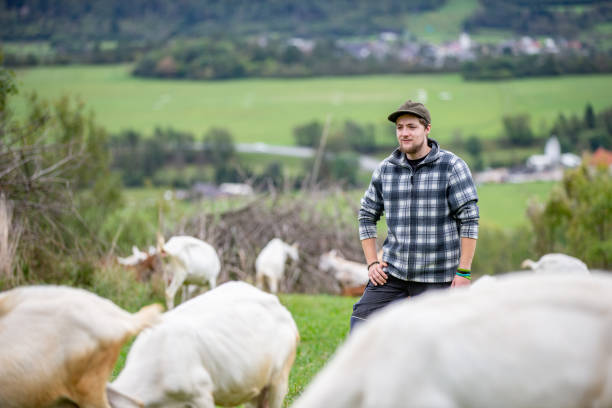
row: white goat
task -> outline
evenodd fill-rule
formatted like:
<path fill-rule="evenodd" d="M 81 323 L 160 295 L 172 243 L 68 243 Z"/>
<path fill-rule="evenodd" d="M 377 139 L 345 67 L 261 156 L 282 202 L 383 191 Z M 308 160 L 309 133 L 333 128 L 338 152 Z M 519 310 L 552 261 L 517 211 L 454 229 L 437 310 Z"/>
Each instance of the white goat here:
<path fill-rule="evenodd" d="M 33 286 L 17 288 L 0 294 L 0 408 L 44 407 L 62 405 L 96 408 L 108 408 L 105 387 L 123 344 L 132 336 L 159 319 L 161 305 L 151 305 L 143 308 L 135 314 L 128 313 L 111 302 L 85 290 L 55 286 Z"/>
<path fill-rule="evenodd" d="M 368 274 L 367 265 L 345 259 L 338 254 L 336 250 L 332 250 L 320 256 L 319 269 L 326 271 L 332 270 L 335 278 L 340 284 L 342 288 L 342 294 L 353 296 L 362 294 L 369 279 Z"/>
<path fill-rule="evenodd" d="M 125 367 L 116 380 L 108 388 L 114 392 L 114 396 L 122 395 L 142 401 L 145 407 L 176 407 L 213 408 L 217 405 L 232 406 L 248 403 L 249 407 L 280 408 L 287 390 L 289 373 L 294 360 L 299 337 L 297 327 L 289 311 L 281 305 L 276 296 L 264 292 L 244 282 L 229 282 L 188 301 L 163 315 L 163 323 L 142 333 L 135 341 L 128 355 Z M 116 402 L 113 396 L 110 404 L 115 408 L 125 408 L 135 406 L 128 403 Z"/>
<path fill-rule="evenodd" d="M 544 255 L 536 262 L 529 259 L 524 260 L 520 267 L 525 268 L 529 268 L 538 273 L 571 273 L 588 274 L 589 272 L 588 268 L 584 262 L 574 257 L 559 253 L 552 253 Z"/>
<path fill-rule="evenodd" d="M 612 407 L 612 277 L 604 275 L 560 275 L 555 278 L 529 273 L 518 273 L 499 277 L 494 285 L 484 286 L 475 291 L 460 288 L 429 294 L 392 305 L 380 312 L 354 332 L 296 402 L 292 408 L 328 407 L 343 408 L 385 407 L 470 408 L 491 407 L 508 408 L 549 407 L 553 408 Z"/>
<path fill-rule="evenodd" d="M 182 301 L 187 300 L 188 290 L 187 285 L 193 285 L 204 286 L 207 282 L 211 289 L 215 288 L 221 265 L 219 258 L 214 248 L 207 243 L 199 239 L 188 236 L 174 236 L 161 246 L 160 253 L 164 261 L 164 280 L 166 284 L 166 289 L 165 293 L 167 309 L 169 310 L 174 307 L 174 299 L 177 292 L 181 287 L 183 288 Z"/>
<path fill-rule="evenodd" d="M 125 257 L 117 257 L 118 263 L 125 266 L 134 266 L 146 260 L 150 255 L 150 254 L 139 250 L 137 246 L 132 246 L 132 255 Z"/>
<path fill-rule="evenodd" d="M 150 279 L 153 274 L 160 269 L 159 258 L 156 248 L 150 246 L 148 252 L 140 251 L 137 246 L 132 246 L 132 255 L 125 257 L 116 257 L 119 264 L 135 270 L 137 280 L 144 281 Z"/>
<path fill-rule="evenodd" d="M 278 238 L 274 238 L 262 249 L 257 258 L 255 263 L 256 275 L 256 287 L 263 289 L 266 282 L 271 293 L 277 293 L 280 282 L 284 276 L 285 264 L 288 256 L 296 262 L 298 258 L 298 247 L 297 243 L 290 245 Z"/>

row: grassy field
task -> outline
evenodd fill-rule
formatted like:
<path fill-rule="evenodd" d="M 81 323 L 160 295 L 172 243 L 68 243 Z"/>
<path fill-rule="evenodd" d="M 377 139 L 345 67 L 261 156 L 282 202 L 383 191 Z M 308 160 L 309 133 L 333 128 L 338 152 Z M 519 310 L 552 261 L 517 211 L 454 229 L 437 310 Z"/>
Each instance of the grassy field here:
<path fill-rule="evenodd" d="M 479 207 L 482 224 L 507 229 L 527 224 L 526 210 L 530 200 L 545 202 L 556 183 L 550 182 L 533 182 L 518 184 L 485 184 L 477 187 L 479 198 Z M 169 222 L 176 221 L 180 218 L 202 211 L 210 212 L 221 211 L 239 207 L 243 199 L 235 200 L 229 199 L 204 200 L 200 203 L 194 204 L 178 201 L 171 201 L 166 203 L 169 207 Z M 340 216 L 345 217 L 348 222 L 352 219 L 356 219 L 356 214 L 353 214 L 353 205 L 357 207 L 366 188 L 328 194 L 325 202 L 320 202 L 322 211 L 339 211 Z M 127 208 L 140 208 L 141 212 L 157 208 L 162 199 L 165 189 L 126 189 L 125 194 L 125 200 Z M 382 221 L 379 225 L 381 237 L 386 234 Z"/>
<path fill-rule="evenodd" d="M 347 119 L 376 126 L 377 138 L 387 141 L 392 133 L 392 125 L 385 120 L 388 113 L 407 99 L 426 95 L 426 102 L 432 113 L 432 136 L 442 142 L 450 140 L 454 131 L 460 129 L 465 136 L 476 134 L 486 138 L 494 138 L 501 130 L 501 117 L 511 114 L 530 113 L 533 128 L 538 131 L 544 123 L 550 125 L 559 113 L 582 115 L 588 101 L 597 111 L 609 106 L 612 75 L 571 76 L 492 82 L 465 82 L 458 74 L 430 75 L 335 77 L 300 79 L 257 79 L 209 82 L 143 79 L 131 77 L 129 65 L 77 66 L 33 68 L 16 72 L 21 95 L 34 91 L 45 99 L 55 99 L 63 95 L 79 96 L 95 114 L 99 124 L 113 133 L 127 128 L 149 133 L 157 126 L 168 127 L 190 131 L 199 137 L 211 127 L 221 127 L 229 130 L 237 142 L 261 142 L 290 145 L 295 143 L 291 132 L 295 126 L 314 120 L 324 122 L 330 114 L 333 126 L 339 126 Z M 18 96 L 13 106 L 19 112 L 24 112 L 23 98 Z M 451 99 L 445 100 L 439 96 L 446 91 Z"/>
<path fill-rule="evenodd" d="M 290 375 L 289 391 L 285 401 L 285 406 L 289 406 L 310 382 L 316 373 L 320 370 L 333 354 L 336 349 L 345 339 L 348 334 L 350 316 L 352 312 L 352 306 L 357 299 L 353 298 L 322 295 L 314 295 L 282 294 L 280 298 L 282 303 L 288 308 L 296 322 L 300 333 L 301 340 L 295 362 Z"/>
<path fill-rule="evenodd" d="M 349 328 L 349 320 L 353 305 L 357 298 L 352 298 L 324 295 L 280 294 L 279 298 L 291 313 L 298 327 L 301 339 L 296 358 L 289 378 L 289 390 L 283 406 L 288 407 L 295 401 L 347 337 Z M 555 183 L 525 183 L 527 184 L 484 185 L 478 187 L 482 222 L 503 227 L 512 227 L 526 222 L 524 212 L 529 199 L 545 200 Z M 126 190 L 126 204 L 131 205 L 152 206 L 163 196 L 163 190 L 155 189 Z M 333 206 L 338 206 L 349 210 L 349 205 L 342 200 L 358 200 L 363 191 L 353 190 L 339 196 L 330 195 L 333 202 L 321 203 L 323 209 Z M 116 377 L 125 365 L 125 359 L 132 343 L 124 347 L 113 372 L 112 378 Z M 231 200 L 212 204 L 200 203 L 210 211 L 232 208 L 236 203 Z M 138 307 L 131 306 L 135 311 Z"/>
<path fill-rule="evenodd" d="M 481 218 L 482 225 L 492 225 L 503 228 L 511 228 L 527 224 L 526 210 L 530 200 L 545 202 L 556 183 L 550 182 L 531 182 L 533 183 L 511 184 L 486 184 L 477 187 L 479 198 L 479 206 Z"/>
<path fill-rule="evenodd" d="M 457 39 L 463 30 L 462 26 L 463 20 L 474 13 L 478 7 L 478 0 L 470 0 L 456 1 L 457 0 L 448 2 L 438 10 L 418 14 L 414 14 L 406 17 L 406 25 L 412 34 L 416 35 L 419 39 L 438 44 L 453 39 Z"/>

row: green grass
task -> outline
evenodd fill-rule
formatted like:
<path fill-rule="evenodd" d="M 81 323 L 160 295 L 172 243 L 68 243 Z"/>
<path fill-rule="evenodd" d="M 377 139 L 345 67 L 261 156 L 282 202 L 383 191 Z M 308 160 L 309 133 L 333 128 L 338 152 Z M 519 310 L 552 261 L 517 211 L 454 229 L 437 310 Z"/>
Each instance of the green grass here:
<path fill-rule="evenodd" d="M 322 295 L 281 294 L 280 299 L 294 317 L 300 333 L 301 340 L 290 377 L 289 389 L 284 406 L 290 406 L 323 367 L 346 337 L 348 333 L 350 315 L 356 298 Z M 506 228 L 514 227 L 526 223 L 525 212 L 529 200 L 534 199 L 544 201 L 556 183 L 537 182 L 520 184 L 489 184 L 478 186 L 478 192 L 480 199 L 481 223 Z M 319 200 L 321 211 L 340 211 L 340 217 L 354 217 L 349 201 L 358 203 L 364 191 L 360 189 L 323 195 Z M 167 204 L 174 207 L 172 219 L 191 212 L 198 211 L 213 212 L 235 207 L 240 204 L 233 200 L 216 201 L 207 200 L 194 204 Z M 132 189 L 124 191 L 127 205 L 147 207 L 156 205 L 163 195 L 164 189 Z M 115 379 L 125 364 L 125 359 L 131 345 L 131 341 L 123 349 L 111 377 Z M 382 238 L 385 234 L 384 223 L 379 223 L 379 234 Z M 138 308 L 130 303 L 129 309 L 133 311 Z M 120 292 L 124 298 L 128 292 L 124 289 Z M 137 299 L 145 299 L 142 294 Z M 112 282 L 117 282 L 116 276 Z M 122 302 L 117 303 L 125 306 Z"/>
<path fill-rule="evenodd" d="M 357 299 L 353 298 L 323 295 L 312 295 L 282 294 L 280 298 L 282 303 L 288 308 L 297 324 L 301 339 L 296 358 L 290 376 L 289 390 L 285 402 L 285 406 L 290 405 L 330 358 L 336 349 L 344 340 L 348 333 L 350 316 L 352 312 L 352 306 Z"/>
<path fill-rule="evenodd" d="M 477 190 L 479 198 L 480 221 L 481 225 L 488 225 L 506 229 L 528 224 L 528 220 L 526 216 L 526 211 L 530 200 L 535 200 L 541 202 L 545 202 L 551 191 L 557 183 L 551 182 L 532 182 L 528 183 L 514 184 L 509 183 L 505 184 L 485 184 L 477 186 Z M 348 198 L 358 203 L 364 192 L 364 190 L 354 190 L 349 193 Z M 386 230 L 383 221 L 378 223 L 378 232 L 379 236 L 386 236 Z"/>
<path fill-rule="evenodd" d="M 545 202 L 551 191 L 557 183 L 551 182 L 531 182 L 518 184 L 485 184 L 477 186 L 481 223 L 485 225 L 491 225 L 502 228 L 513 228 L 527 223 L 526 210 L 530 200 Z M 203 212 L 214 213 L 240 207 L 244 199 L 208 199 L 192 203 L 171 201 L 166 203 L 168 210 L 168 222 L 177 222 L 179 218 L 183 218 L 189 215 Z M 358 207 L 359 202 L 365 191 L 365 187 L 346 191 L 314 196 L 319 202 L 321 211 L 334 211 L 344 221 L 356 220 L 353 205 Z M 128 189 L 124 190 L 125 199 L 129 206 L 139 206 L 144 210 L 151 207 L 156 208 L 162 197 L 165 189 L 152 188 L 150 189 Z M 379 225 L 379 234 L 383 237 L 386 233 L 383 220 Z"/>
<path fill-rule="evenodd" d="M 527 224 L 528 220 L 526 216 L 526 211 L 530 200 L 535 200 L 541 202 L 545 202 L 556 183 L 550 182 L 532 182 L 533 183 L 510 184 L 512 183 L 500 184 L 486 184 L 477 187 L 479 198 L 479 207 L 481 219 L 481 225 L 492 225 L 503 228 L 511 228 Z"/>
<path fill-rule="evenodd" d="M 386 139 L 393 126 L 386 121 L 387 114 L 409 98 L 416 99 L 420 88 L 427 92 L 427 104 L 432 114 L 432 137 L 442 142 L 452 139 L 452 131 L 459 129 L 465 134 L 477 134 L 485 138 L 495 138 L 501 131 L 501 120 L 504 115 L 530 113 L 533 127 L 546 123 L 550 126 L 559 113 L 582 115 L 586 104 L 590 102 L 597 111 L 609 106 L 612 75 L 571 76 L 492 82 L 464 82 L 459 74 L 437 75 L 388 75 L 353 77 L 332 77 L 301 79 L 256 79 L 208 82 L 142 79 L 131 77 L 129 65 L 42 67 L 16 71 L 21 95 L 35 90 L 43 98 L 56 99 L 65 94 L 79 96 L 95 114 L 97 122 L 111 132 L 133 129 L 149 134 L 158 126 L 190 131 L 200 138 L 211 127 L 228 128 L 236 142 L 263 142 L 288 145 L 294 144 L 293 127 L 314 120 L 323 121 L 331 114 L 333 126 L 339 126 L 348 118 L 363 124 L 375 124 L 379 140 Z M 24 98 L 17 95 L 12 106 L 21 114 L 25 108 Z M 452 99 L 448 101 L 440 99 L 440 92 L 449 92 Z"/>
<path fill-rule="evenodd" d="M 455 0 L 447 1 L 444 6 L 434 11 L 411 15 L 406 18 L 406 29 L 423 40 L 437 44 L 453 39 L 457 39 L 462 31 L 462 24 L 464 20 L 475 12 L 479 4 L 478 0 L 465 0 L 459 1 Z"/>

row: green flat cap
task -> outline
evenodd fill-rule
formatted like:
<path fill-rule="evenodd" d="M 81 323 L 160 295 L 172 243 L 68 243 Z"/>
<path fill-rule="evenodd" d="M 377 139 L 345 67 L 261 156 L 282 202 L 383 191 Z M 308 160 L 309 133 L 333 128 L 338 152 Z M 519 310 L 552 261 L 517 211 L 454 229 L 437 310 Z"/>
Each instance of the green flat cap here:
<path fill-rule="evenodd" d="M 410 114 L 415 115 L 426 120 L 429 125 L 431 123 L 431 119 L 430 114 L 427 108 L 421 103 L 408 100 L 403 104 L 394 112 L 388 116 L 388 120 L 395 123 L 398 117 L 405 114 Z"/>

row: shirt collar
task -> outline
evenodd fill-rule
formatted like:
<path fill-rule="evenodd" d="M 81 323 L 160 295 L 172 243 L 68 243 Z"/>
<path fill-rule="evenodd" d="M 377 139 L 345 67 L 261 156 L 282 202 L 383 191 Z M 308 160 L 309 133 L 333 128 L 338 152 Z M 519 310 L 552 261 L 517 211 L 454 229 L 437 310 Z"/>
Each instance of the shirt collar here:
<path fill-rule="evenodd" d="M 397 147 L 388 158 L 389 162 L 404 167 L 411 167 L 405 154 Z M 439 144 L 434 139 L 428 138 L 428 144 L 431 148 L 430 152 L 427 155 L 421 164 L 429 163 L 434 161 L 438 158 L 439 154 Z"/>

